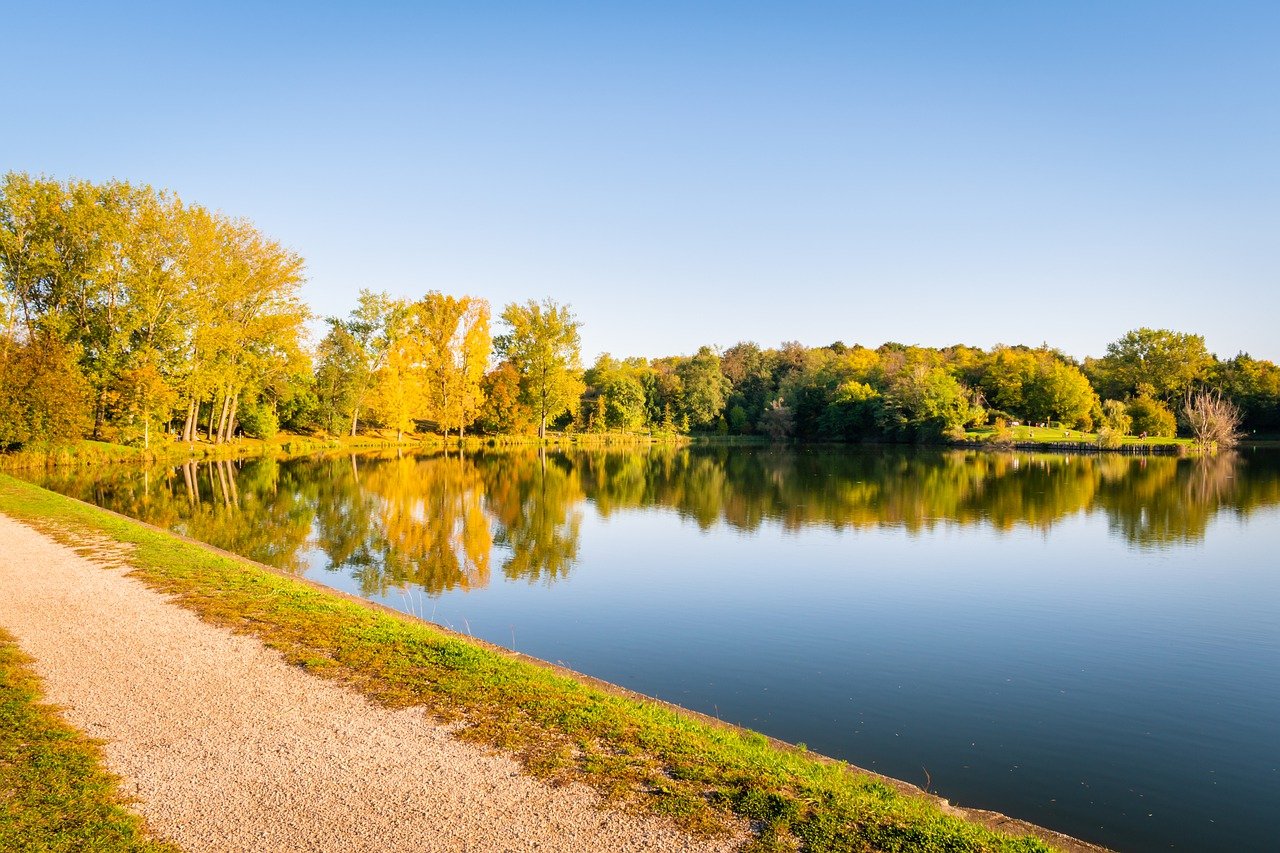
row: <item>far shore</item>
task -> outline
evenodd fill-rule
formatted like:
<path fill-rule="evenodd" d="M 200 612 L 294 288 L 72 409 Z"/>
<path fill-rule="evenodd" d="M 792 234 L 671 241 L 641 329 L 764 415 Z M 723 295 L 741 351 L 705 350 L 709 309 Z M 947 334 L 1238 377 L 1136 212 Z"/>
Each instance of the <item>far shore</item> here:
<path fill-rule="evenodd" d="M 243 436 L 219 444 L 202 438 L 193 442 L 172 441 L 162 438 L 146 448 L 87 439 L 50 447 L 32 447 L 0 452 L 0 471 L 121 464 L 144 465 L 243 459 L 265 456 L 283 458 L 334 453 L 360 453 L 378 451 L 477 451 L 530 447 L 595 449 L 656 446 L 831 447 L 899 447 L 903 444 L 808 441 L 773 442 L 764 436 L 731 436 L 638 432 L 549 432 L 545 439 L 523 435 L 474 435 L 445 437 L 434 433 L 410 433 L 397 437 L 393 431 L 372 431 L 357 435 L 304 435 L 281 432 L 267 441 Z M 1199 448 L 1191 439 L 1126 436 L 1118 446 L 1101 446 L 1096 434 L 1079 431 L 1019 426 L 1000 436 L 991 428 L 970 429 L 962 439 L 945 438 L 933 443 L 917 443 L 910 446 L 980 450 L 995 452 L 1016 451 L 1038 452 L 1142 454 L 1192 456 L 1215 451 Z M 1243 437 L 1237 449 L 1280 446 L 1280 437 Z"/>

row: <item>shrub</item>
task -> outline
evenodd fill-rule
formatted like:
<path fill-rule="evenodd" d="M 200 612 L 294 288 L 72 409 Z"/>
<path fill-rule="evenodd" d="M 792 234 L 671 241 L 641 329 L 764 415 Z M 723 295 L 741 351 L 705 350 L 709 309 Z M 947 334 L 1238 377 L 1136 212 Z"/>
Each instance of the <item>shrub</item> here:
<path fill-rule="evenodd" d="M 1234 446 L 1239 440 L 1242 416 L 1239 408 L 1216 391 L 1203 390 L 1194 394 L 1188 393 L 1182 409 L 1198 445 L 1209 448 Z"/>
<path fill-rule="evenodd" d="M 1108 449 L 1115 449 L 1121 447 L 1124 440 L 1122 434 L 1109 426 L 1104 426 L 1098 432 L 1096 440 L 1096 445 L 1101 448 Z"/>
<path fill-rule="evenodd" d="M 277 434 L 279 427 L 277 415 L 272 407 L 264 403 L 256 403 L 244 407 L 239 414 L 238 418 L 245 434 L 252 437 L 267 440 L 272 438 Z"/>
<path fill-rule="evenodd" d="M 1145 433 L 1149 436 L 1158 437 L 1172 437 L 1176 435 L 1177 426 L 1174 414 L 1165 404 L 1150 397 L 1143 395 L 1128 401 L 1127 412 L 1132 421 L 1131 428 L 1133 432 L 1138 434 Z"/>

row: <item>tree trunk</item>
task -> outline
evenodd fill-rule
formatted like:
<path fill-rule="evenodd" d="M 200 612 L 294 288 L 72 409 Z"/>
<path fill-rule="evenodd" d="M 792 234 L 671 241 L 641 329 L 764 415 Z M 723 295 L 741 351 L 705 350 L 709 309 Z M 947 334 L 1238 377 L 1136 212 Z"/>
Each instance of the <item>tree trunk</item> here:
<path fill-rule="evenodd" d="M 211 444 L 214 440 L 214 426 L 215 414 L 217 410 L 217 398 L 216 393 L 211 400 L 211 404 L 208 422 L 207 434 L 208 440 Z"/>
<path fill-rule="evenodd" d="M 94 413 L 94 423 L 92 435 L 94 440 L 101 440 L 102 428 L 105 418 L 105 410 L 107 390 L 105 383 L 99 390 L 95 404 Z"/>
<path fill-rule="evenodd" d="M 189 402 L 188 409 L 182 432 L 182 442 L 191 443 L 194 439 L 196 424 L 196 418 L 198 409 L 196 400 L 194 394 Z"/>
<path fill-rule="evenodd" d="M 229 416 L 232 398 L 229 392 L 223 399 L 223 403 L 220 416 L 219 416 L 215 442 L 221 444 L 225 439 L 226 427 Z"/>
<path fill-rule="evenodd" d="M 237 394 L 233 396 L 227 420 L 225 432 L 222 438 L 222 442 L 229 442 L 234 436 L 237 422 L 239 395 Z"/>
<path fill-rule="evenodd" d="M 357 432 L 358 414 L 358 406 L 353 408 L 352 415 L 350 436 L 354 438 Z"/>

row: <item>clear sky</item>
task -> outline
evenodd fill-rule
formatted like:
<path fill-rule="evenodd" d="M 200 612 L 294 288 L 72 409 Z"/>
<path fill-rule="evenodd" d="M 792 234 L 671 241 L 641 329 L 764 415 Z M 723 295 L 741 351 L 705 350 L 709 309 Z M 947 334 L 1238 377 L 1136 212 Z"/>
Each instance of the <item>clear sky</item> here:
<path fill-rule="evenodd" d="M 431 289 L 484 296 L 494 305 L 548 296 L 570 304 L 583 322 L 584 354 L 665 356 L 737 342 L 975 344 L 1047 342 L 1077 356 L 1096 355 L 1131 327 L 1150 326 L 1204 334 L 1212 352 L 1280 358 L 1280 2 L 957 2 L 461 3 L 12 4 L 0 20 L 6 81 L 0 113 L 0 170 L 149 183 L 254 223 L 308 259 L 307 300 L 320 315 L 346 314 L 361 286 L 415 297 Z"/>

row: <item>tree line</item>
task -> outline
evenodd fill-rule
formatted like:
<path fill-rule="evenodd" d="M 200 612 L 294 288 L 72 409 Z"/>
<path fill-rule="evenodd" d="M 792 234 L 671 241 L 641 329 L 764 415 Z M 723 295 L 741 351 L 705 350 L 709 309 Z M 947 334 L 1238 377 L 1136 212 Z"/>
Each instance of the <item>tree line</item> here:
<path fill-rule="evenodd" d="M 578 336 L 581 324 L 569 308 L 550 299 L 505 305 L 495 330 L 486 300 L 431 291 L 416 301 L 365 290 L 348 316 L 328 318 L 325 336 L 310 347 L 305 326 L 312 315 L 299 299 L 304 260 L 247 222 L 185 202 L 172 192 L 121 182 L 60 181 L 10 172 L 0 185 L 0 447 L 17 447 L 86 437 L 148 446 L 159 432 L 177 440 L 224 442 L 238 434 L 268 439 L 278 430 L 354 435 L 365 429 L 417 432 L 545 435 L 547 431 L 695 433 L 841 441 L 934 441 L 983 424 L 1046 423 L 1116 434 L 1172 435 L 1193 425 L 1184 401 L 1194 390 L 1213 389 L 1241 412 L 1244 429 L 1280 433 L 1280 367 L 1242 353 L 1225 361 L 1208 352 L 1200 335 L 1138 328 L 1109 345 L 1104 356 L 1079 362 L 1047 345 L 931 348 L 898 344 L 761 347 L 752 341 L 657 359 L 600 357 L 584 370 Z"/>

